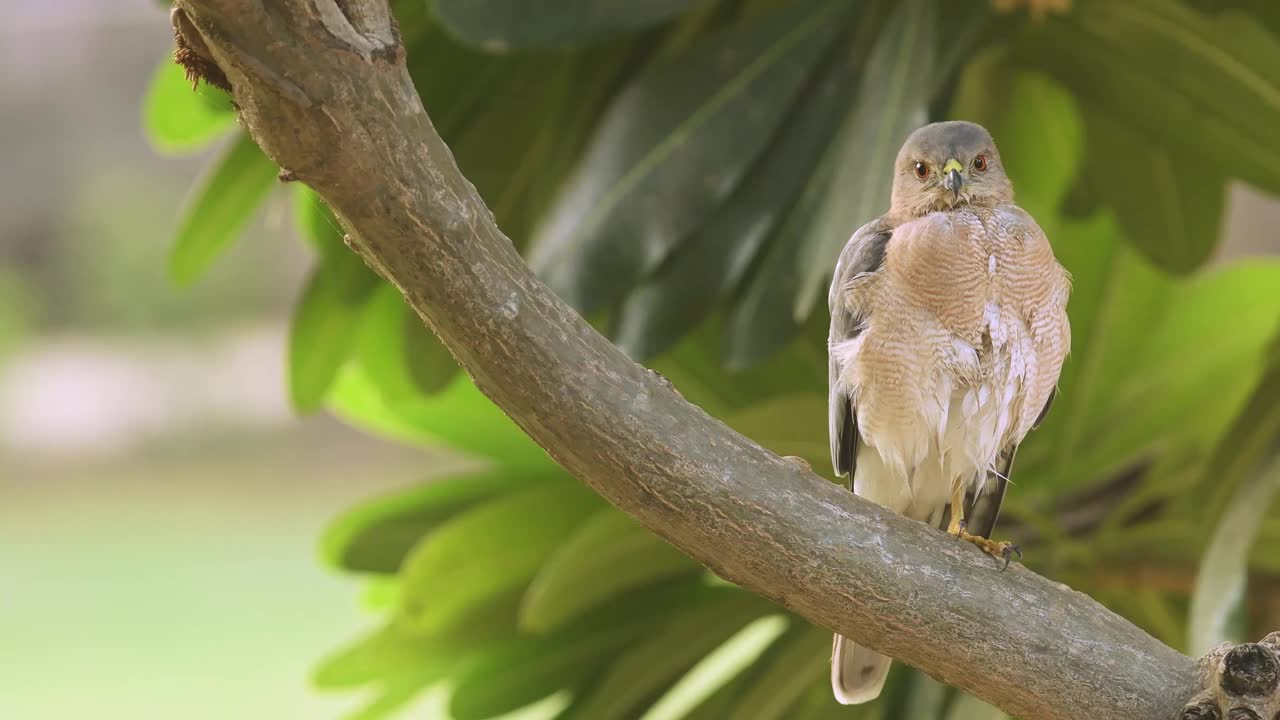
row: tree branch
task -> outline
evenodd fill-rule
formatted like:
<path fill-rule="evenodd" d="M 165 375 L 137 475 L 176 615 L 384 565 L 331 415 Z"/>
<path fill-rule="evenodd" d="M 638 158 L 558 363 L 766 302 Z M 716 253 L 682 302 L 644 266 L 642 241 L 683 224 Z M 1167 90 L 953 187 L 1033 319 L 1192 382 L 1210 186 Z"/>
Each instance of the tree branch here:
<path fill-rule="evenodd" d="M 1170 720 L 1199 686 L 1196 664 L 1082 595 L 1015 565 L 1005 572 L 974 547 L 876 506 L 765 450 L 685 401 L 660 377 L 629 360 L 530 273 L 433 128 L 404 66 L 404 52 L 384 0 L 177 0 L 201 41 L 231 85 L 244 124 L 270 157 L 321 195 L 351 232 L 351 245 L 396 286 L 442 339 L 481 390 L 565 468 L 623 511 L 720 575 L 824 626 L 958 686 L 1016 716 L 1040 719 Z"/>

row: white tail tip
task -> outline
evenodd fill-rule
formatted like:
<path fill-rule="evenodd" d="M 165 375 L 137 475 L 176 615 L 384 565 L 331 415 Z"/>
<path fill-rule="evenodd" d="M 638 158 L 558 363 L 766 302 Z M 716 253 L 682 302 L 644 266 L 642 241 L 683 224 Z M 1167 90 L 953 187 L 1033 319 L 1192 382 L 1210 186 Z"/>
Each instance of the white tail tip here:
<path fill-rule="evenodd" d="M 874 700 L 880 695 L 892 662 L 890 658 L 857 645 L 839 635 L 834 636 L 831 664 L 831 680 L 833 695 L 840 704 L 847 705 L 861 704 Z"/>

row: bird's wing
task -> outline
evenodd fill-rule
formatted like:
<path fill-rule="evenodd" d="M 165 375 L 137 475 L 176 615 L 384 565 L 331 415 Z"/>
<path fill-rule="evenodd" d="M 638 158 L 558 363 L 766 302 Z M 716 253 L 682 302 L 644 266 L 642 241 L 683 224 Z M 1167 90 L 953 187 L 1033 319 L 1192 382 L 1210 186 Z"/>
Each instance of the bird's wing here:
<path fill-rule="evenodd" d="M 851 486 L 859 441 L 856 413 L 851 396 L 840 387 L 841 357 L 835 350 L 842 343 L 856 338 L 862 330 L 867 317 L 851 310 L 844 298 L 844 289 L 850 281 L 864 274 L 877 272 L 882 265 L 887 244 L 892 231 L 884 219 L 877 219 L 859 228 L 849 240 L 839 256 L 829 293 L 830 328 L 828 345 L 829 365 L 829 436 L 833 466 L 837 476 L 848 475 Z"/>
<path fill-rule="evenodd" d="M 976 488 L 971 488 L 966 492 L 964 517 L 967 531 L 981 537 L 990 538 L 997 522 L 1006 488 L 1010 478 L 1013 464 L 1019 445 L 1013 442 L 1004 448 L 999 454 L 996 461 L 996 467 L 988 471 L 987 481 L 978 493 Z M 1035 421 L 1032 430 L 1039 426 L 1047 414 L 1057 393 L 1056 388 L 1050 395 Z M 950 522 L 950 508 L 946 507 L 939 526 L 946 529 Z"/>

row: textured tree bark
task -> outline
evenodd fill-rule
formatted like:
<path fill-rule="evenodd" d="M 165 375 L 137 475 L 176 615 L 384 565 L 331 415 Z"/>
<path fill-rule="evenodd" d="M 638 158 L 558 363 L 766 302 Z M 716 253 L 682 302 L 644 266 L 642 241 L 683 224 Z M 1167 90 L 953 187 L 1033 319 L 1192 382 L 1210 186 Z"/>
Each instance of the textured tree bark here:
<path fill-rule="evenodd" d="M 285 172 L 314 188 L 335 210 L 365 261 L 398 286 L 483 391 L 558 462 L 616 506 L 715 572 L 861 644 L 893 656 L 1026 720 L 1171 720 L 1201 685 L 1196 664 L 1090 599 L 1015 565 L 1006 572 L 974 547 L 878 507 L 763 449 L 681 398 L 665 380 L 630 361 L 531 274 L 435 132 L 404 67 L 404 52 L 385 0 L 179 0 L 182 31 L 200 33 L 187 47 L 203 52 L 225 73 L 248 131 Z"/>

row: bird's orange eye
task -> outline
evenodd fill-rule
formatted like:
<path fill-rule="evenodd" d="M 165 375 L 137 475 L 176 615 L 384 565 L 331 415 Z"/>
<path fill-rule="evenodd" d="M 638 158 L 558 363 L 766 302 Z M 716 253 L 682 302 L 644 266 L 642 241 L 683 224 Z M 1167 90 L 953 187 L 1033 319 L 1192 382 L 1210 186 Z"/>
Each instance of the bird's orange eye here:
<path fill-rule="evenodd" d="M 988 168 L 988 162 L 985 155 L 979 154 L 974 158 L 973 163 L 974 169 L 980 172 L 985 172 Z"/>
<path fill-rule="evenodd" d="M 926 178 L 929 173 L 929 169 L 927 165 L 922 162 L 916 162 L 914 166 L 914 172 L 917 178 L 922 179 Z"/>

